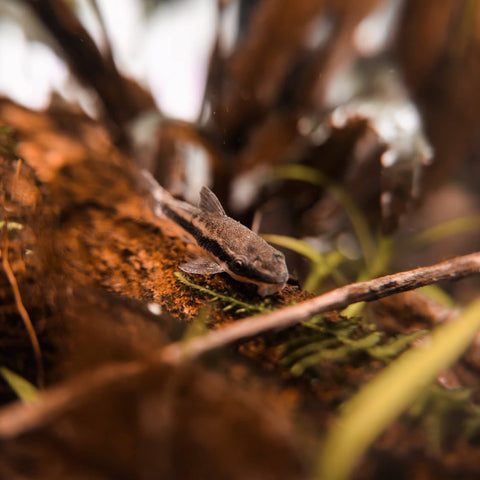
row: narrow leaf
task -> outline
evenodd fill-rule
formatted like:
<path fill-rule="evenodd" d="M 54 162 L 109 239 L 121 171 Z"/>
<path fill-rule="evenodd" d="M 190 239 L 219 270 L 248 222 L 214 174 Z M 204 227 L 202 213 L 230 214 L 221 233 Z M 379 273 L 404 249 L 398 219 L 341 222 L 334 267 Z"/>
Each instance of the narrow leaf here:
<path fill-rule="evenodd" d="M 437 327 L 432 333 L 424 346 L 410 349 L 389 365 L 371 382 L 361 389 L 359 393 L 346 404 L 339 417 L 327 436 L 319 460 L 317 478 L 324 480 L 344 480 L 350 477 L 358 461 L 376 438 L 393 420 L 400 415 L 435 377 L 439 372 L 453 364 L 466 349 L 480 328 L 480 300 L 476 300 L 469 305 L 455 320 Z"/>
<path fill-rule="evenodd" d="M 38 390 L 35 386 L 19 375 L 15 373 L 6 367 L 0 367 L 0 374 L 3 378 L 22 401 L 26 403 L 31 403 L 37 401 L 38 397 Z"/>

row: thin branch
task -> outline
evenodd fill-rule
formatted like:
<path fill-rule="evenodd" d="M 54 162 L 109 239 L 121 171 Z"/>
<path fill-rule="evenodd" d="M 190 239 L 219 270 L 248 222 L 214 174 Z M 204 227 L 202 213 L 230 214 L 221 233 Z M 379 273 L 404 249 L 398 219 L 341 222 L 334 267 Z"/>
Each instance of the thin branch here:
<path fill-rule="evenodd" d="M 22 159 L 18 159 L 18 161 L 14 177 L 12 183 L 11 190 L 10 194 L 13 199 L 15 197 L 16 189 L 20 175 L 23 163 Z"/>
<path fill-rule="evenodd" d="M 454 280 L 480 272 L 480 253 L 455 258 L 429 267 L 420 268 L 342 287 L 307 301 L 269 313 L 239 321 L 233 325 L 183 343 L 175 343 L 161 349 L 148 361 L 134 361 L 108 364 L 41 393 L 37 403 L 25 404 L 19 402 L 0 409 L 0 439 L 13 438 L 53 421 L 67 411 L 82 403 L 84 399 L 101 392 L 106 386 L 132 379 L 147 369 L 165 362 L 177 364 L 186 359 L 191 359 L 211 350 L 261 333 L 273 329 L 285 328 L 296 324 L 315 314 L 335 309 L 342 309 L 352 303 L 359 301 L 369 301 L 443 280 Z"/>
<path fill-rule="evenodd" d="M 274 329 L 278 330 L 293 326 L 317 314 L 345 308 L 351 304 L 363 301 L 373 301 L 387 296 L 417 288 L 444 280 L 455 280 L 480 272 L 480 252 L 468 255 L 461 256 L 430 266 L 380 277 L 375 279 L 344 286 L 306 301 L 268 313 L 244 319 L 220 330 L 211 332 L 182 343 L 174 343 L 162 350 L 159 354 L 166 362 L 177 363 L 184 359 L 192 359 L 212 350 Z"/>
<path fill-rule="evenodd" d="M 135 361 L 130 362 L 112 363 L 106 364 L 91 372 L 82 374 L 69 381 L 63 383 L 59 386 L 51 388 L 40 393 L 37 402 L 29 403 L 16 402 L 0 409 L 0 440 L 12 438 L 42 426 L 53 420 L 63 413 L 70 410 L 83 403 L 86 398 L 101 394 L 104 388 L 119 381 L 124 382 L 135 378 L 151 365 Z"/>
<path fill-rule="evenodd" d="M 2 265 L 13 292 L 17 310 L 22 319 L 30 339 L 36 362 L 37 372 L 37 381 L 38 387 L 42 388 L 44 385 L 44 371 L 42 354 L 38 339 L 34 328 L 28 313 L 23 303 L 17 280 L 10 265 L 8 258 L 8 230 L 6 227 L 7 222 L 5 222 L 4 229 L 4 236 L 2 261 Z"/>

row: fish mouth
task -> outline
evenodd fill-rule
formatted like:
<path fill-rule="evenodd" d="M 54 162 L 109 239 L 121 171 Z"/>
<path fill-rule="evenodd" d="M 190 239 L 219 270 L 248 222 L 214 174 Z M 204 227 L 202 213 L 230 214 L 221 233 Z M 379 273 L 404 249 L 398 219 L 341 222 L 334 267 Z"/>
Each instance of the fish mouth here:
<path fill-rule="evenodd" d="M 257 291 L 259 295 L 263 297 L 276 294 L 277 293 L 282 290 L 285 286 L 286 282 L 282 282 L 284 283 L 257 283 Z"/>
<path fill-rule="evenodd" d="M 255 274 L 255 278 L 250 277 L 246 277 L 240 276 L 230 271 L 226 270 L 229 275 L 236 280 L 244 283 L 248 283 L 256 285 L 258 294 L 263 297 L 273 295 L 277 293 L 282 290 L 285 286 L 288 279 L 288 273 L 284 274 L 279 280 L 278 276 L 274 277 L 270 275 L 266 275 L 261 273 L 256 275 Z"/>
<path fill-rule="evenodd" d="M 274 275 L 262 272 L 258 275 L 258 277 L 257 281 L 268 284 L 277 285 L 285 284 L 287 282 L 288 278 L 288 272 L 285 270 L 281 275 L 275 274 L 277 275 Z"/>
<path fill-rule="evenodd" d="M 282 289 L 288 279 L 288 273 L 286 272 L 280 276 L 281 275 L 273 275 L 268 273 L 256 271 L 254 272 L 249 272 L 249 275 L 242 276 L 234 273 L 228 270 L 229 275 L 238 280 L 242 282 L 253 283 L 259 285 L 265 286 L 265 288 L 269 287 L 272 289 L 277 288 L 277 291 Z"/>

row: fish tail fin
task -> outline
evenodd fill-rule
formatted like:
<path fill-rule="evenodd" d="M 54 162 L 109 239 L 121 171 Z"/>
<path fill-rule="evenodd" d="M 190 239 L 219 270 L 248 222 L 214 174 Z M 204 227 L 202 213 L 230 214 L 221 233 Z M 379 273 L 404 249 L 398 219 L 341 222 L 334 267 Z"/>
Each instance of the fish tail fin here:
<path fill-rule="evenodd" d="M 157 216 L 163 216 L 163 208 L 168 202 L 173 200 L 172 196 L 166 189 L 162 187 L 148 170 L 142 168 L 141 173 L 144 183 L 154 202 L 154 211 Z"/>
<path fill-rule="evenodd" d="M 186 202 L 174 198 L 165 188 L 161 186 L 149 171 L 143 169 L 141 172 L 146 187 L 154 203 L 153 208 L 155 215 L 160 217 L 165 215 L 164 209 L 168 206 L 168 210 L 179 208 L 190 213 L 197 212 L 198 208 L 193 206 Z"/>

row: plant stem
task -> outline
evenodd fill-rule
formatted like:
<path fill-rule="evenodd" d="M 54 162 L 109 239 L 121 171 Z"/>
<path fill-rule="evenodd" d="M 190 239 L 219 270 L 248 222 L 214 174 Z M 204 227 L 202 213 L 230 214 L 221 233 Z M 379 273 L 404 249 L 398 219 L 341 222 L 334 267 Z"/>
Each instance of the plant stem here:
<path fill-rule="evenodd" d="M 341 287 L 311 299 L 267 313 L 244 319 L 224 328 L 193 339 L 188 342 L 171 344 L 160 352 L 161 357 L 167 361 L 176 363 L 185 358 L 195 358 L 211 350 L 275 329 L 284 329 L 297 324 L 317 314 L 335 310 L 340 310 L 351 304 L 362 301 L 373 301 L 387 296 L 417 288 L 444 280 L 455 280 L 480 272 L 480 252 L 453 258 L 428 267 L 423 267 Z"/>

